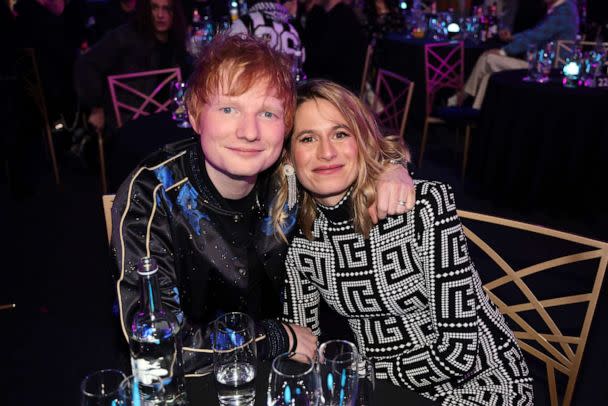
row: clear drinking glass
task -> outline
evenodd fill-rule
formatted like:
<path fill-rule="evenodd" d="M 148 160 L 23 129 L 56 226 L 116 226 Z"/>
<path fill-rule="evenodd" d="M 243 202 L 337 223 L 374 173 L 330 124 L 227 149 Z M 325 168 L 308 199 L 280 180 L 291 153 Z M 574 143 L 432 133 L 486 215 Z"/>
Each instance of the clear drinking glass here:
<path fill-rule="evenodd" d="M 215 320 L 212 338 L 214 369 L 215 378 L 219 401 L 223 405 L 253 405 L 255 398 L 255 384 L 257 353 L 253 320 L 244 313 L 235 312 L 226 314 Z"/>
<path fill-rule="evenodd" d="M 161 378 L 150 375 L 146 375 L 142 380 L 135 375 L 131 375 L 122 381 L 119 388 L 119 400 L 117 405 L 124 406 L 163 406 L 167 404 L 163 383 Z M 180 403 L 171 403 L 175 405 Z"/>
<path fill-rule="evenodd" d="M 368 406 L 373 404 L 373 393 L 375 389 L 375 370 L 373 361 L 361 355 L 360 355 L 358 363 L 358 383 L 357 406 Z"/>
<path fill-rule="evenodd" d="M 538 77 L 538 47 L 534 44 L 529 44 L 527 48 L 526 58 L 528 65 L 528 73 L 526 77 L 524 77 L 524 81 L 536 81 Z"/>
<path fill-rule="evenodd" d="M 305 363 L 292 360 L 293 353 L 287 353 L 277 356 L 272 363 L 272 367 L 269 379 L 269 385 L 267 397 L 267 406 L 314 406 L 319 405 L 322 397 L 320 379 L 314 363 L 309 357 L 303 354 L 297 354 L 305 359 Z"/>
<path fill-rule="evenodd" d="M 318 350 L 318 365 L 323 391 L 324 405 L 337 406 L 354 406 L 357 400 L 358 378 L 359 377 L 358 370 L 359 354 L 354 344 L 345 340 L 332 340 L 321 344 Z"/>
<path fill-rule="evenodd" d="M 538 60 L 537 64 L 538 68 L 538 75 L 536 81 L 540 83 L 548 82 L 555 55 L 555 51 L 553 42 L 548 42 L 543 49 L 538 52 Z"/>
<path fill-rule="evenodd" d="M 122 371 L 114 369 L 104 369 L 92 373 L 85 377 L 81 384 L 81 406 L 111 406 L 115 405 L 118 399 L 118 393 L 119 385 L 126 376 Z"/>
<path fill-rule="evenodd" d="M 187 86 L 185 82 L 177 81 L 173 81 L 171 84 L 172 115 L 172 119 L 177 122 L 178 127 L 183 128 L 187 128 L 191 127 L 189 122 L 187 108 L 185 102 L 185 97 Z"/>

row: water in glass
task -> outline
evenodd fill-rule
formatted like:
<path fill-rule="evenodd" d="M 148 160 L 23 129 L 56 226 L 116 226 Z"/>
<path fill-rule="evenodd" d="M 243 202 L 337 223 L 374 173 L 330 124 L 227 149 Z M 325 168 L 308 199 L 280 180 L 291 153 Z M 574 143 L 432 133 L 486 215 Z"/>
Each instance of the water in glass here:
<path fill-rule="evenodd" d="M 254 381 L 256 374 L 257 351 L 255 339 L 255 332 L 253 322 L 250 317 L 243 313 L 234 312 L 223 315 L 213 323 L 214 327 L 212 337 L 214 370 L 219 402 L 223 405 L 248 405 L 253 404 L 255 397 L 255 386 Z"/>
<path fill-rule="evenodd" d="M 252 404 L 255 398 L 255 386 L 254 382 L 255 374 L 255 365 L 243 362 L 241 363 L 229 364 L 220 366 L 215 373 L 219 402 L 224 405 L 247 405 Z"/>

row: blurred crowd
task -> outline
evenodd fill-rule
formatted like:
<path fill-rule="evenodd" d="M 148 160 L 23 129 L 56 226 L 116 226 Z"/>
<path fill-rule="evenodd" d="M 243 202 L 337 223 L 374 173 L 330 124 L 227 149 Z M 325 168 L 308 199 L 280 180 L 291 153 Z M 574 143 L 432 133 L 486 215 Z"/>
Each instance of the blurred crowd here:
<path fill-rule="evenodd" d="M 510 36 L 538 24 L 547 11 L 544 0 L 451 1 L 411 0 L 248 0 L 40 0 L 4 0 L 1 4 L 1 41 L 9 56 L 0 65 L 3 80 L 2 113 L 3 128 L 14 128 L 3 140 L 10 171 L 12 158 L 27 149 L 24 133 L 38 135 L 35 117 L 41 103 L 32 103 L 24 92 L 23 67 L 22 49 L 32 47 L 51 127 L 55 128 L 58 122 L 64 129 L 83 125 L 98 131 L 111 131 L 115 124 L 112 118 L 106 80 L 108 75 L 159 69 L 178 66 L 186 80 L 197 56 L 189 47 L 194 23 L 201 17 L 216 22 L 215 30 L 225 29 L 232 23 L 233 32 L 248 32 L 272 42 L 277 48 L 292 55 L 308 78 L 323 78 L 333 80 L 358 94 L 368 42 L 371 38 L 404 30 L 406 9 L 415 5 L 430 9 L 439 7 L 445 9 L 493 4 L 499 8 L 502 18 L 501 35 Z M 155 82 L 141 82 L 144 91 L 154 88 Z"/>

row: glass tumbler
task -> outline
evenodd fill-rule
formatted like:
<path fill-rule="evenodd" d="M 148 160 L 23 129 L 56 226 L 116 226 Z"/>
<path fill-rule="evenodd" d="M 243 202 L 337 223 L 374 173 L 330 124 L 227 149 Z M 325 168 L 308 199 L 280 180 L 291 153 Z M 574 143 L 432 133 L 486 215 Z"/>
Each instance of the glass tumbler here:
<path fill-rule="evenodd" d="M 524 81 L 536 81 L 538 77 L 538 47 L 534 44 L 529 44 L 527 48 L 526 58 L 528 65 L 528 73 L 526 77 L 524 77 Z"/>
<path fill-rule="evenodd" d="M 187 128 L 191 127 L 189 121 L 187 108 L 185 102 L 185 97 L 187 86 L 185 82 L 177 81 L 173 81 L 171 84 L 171 91 L 172 119 L 177 122 L 178 127 L 183 128 Z"/>
<path fill-rule="evenodd" d="M 120 384 L 126 376 L 122 371 L 114 369 L 105 369 L 103 370 L 95 371 L 84 378 L 81 384 L 81 406 L 111 406 L 115 405 L 118 399 L 118 390 Z"/>
<path fill-rule="evenodd" d="M 123 406 L 166 406 L 166 401 L 165 390 L 161 378 L 150 375 L 145 376 L 142 380 L 133 374 L 122 381 L 119 388 L 119 401 L 116 405 Z M 171 404 L 177 405 L 181 402 Z"/>
<path fill-rule="evenodd" d="M 369 406 L 374 404 L 375 376 L 375 370 L 373 361 L 364 356 L 360 355 L 357 367 L 358 379 L 357 406 Z"/>
<path fill-rule="evenodd" d="M 249 405 L 254 403 L 255 397 L 255 381 L 257 362 L 257 352 L 253 320 L 247 314 L 236 312 L 224 314 L 215 320 L 212 336 L 213 359 L 215 379 L 219 402 L 223 405 Z"/>

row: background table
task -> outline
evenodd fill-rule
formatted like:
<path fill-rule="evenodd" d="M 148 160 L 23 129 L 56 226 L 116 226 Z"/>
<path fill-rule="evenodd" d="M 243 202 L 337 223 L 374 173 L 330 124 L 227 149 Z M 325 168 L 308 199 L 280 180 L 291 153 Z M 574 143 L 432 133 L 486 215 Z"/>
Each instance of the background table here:
<path fill-rule="evenodd" d="M 409 390 L 395 386 L 387 381 L 376 381 L 376 387 L 371 404 L 380 406 L 389 405 L 428 406 L 433 406 L 437 404 Z M 203 405 L 218 405 L 217 393 L 215 387 L 213 376 L 214 375 L 210 374 L 206 376 L 198 378 L 188 378 L 186 381 L 189 401 L 192 406 Z M 256 393 L 255 406 L 265 406 L 270 368 L 270 362 L 262 362 L 259 366 L 256 381 Z"/>
<path fill-rule="evenodd" d="M 114 193 L 129 173 L 147 156 L 167 144 L 195 136 L 197 136 L 191 128 L 179 128 L 169 112 L 161 112 L 126 122 L 121 128 L 117 130 L 111 139 L 106 157 L 109 177 L 109 191 Z"/>
<path fill-rule="evenodd" d="M 521 81 L 527 71 L 515 70 L 494 74 L 490 80 L 482 108 L 480 129 L 473 137 L 469 175 L 477 183 L 483 196 L 512 207 L 549 209 L 556 208 L 577 211 L 591 211 L 597 213 L 605 211 L 606 203 L 596 195 L 605 187 L 608 150 L 608 89 L 564 88 L 556 72 L 549 83 L 541 84 Z"/>

